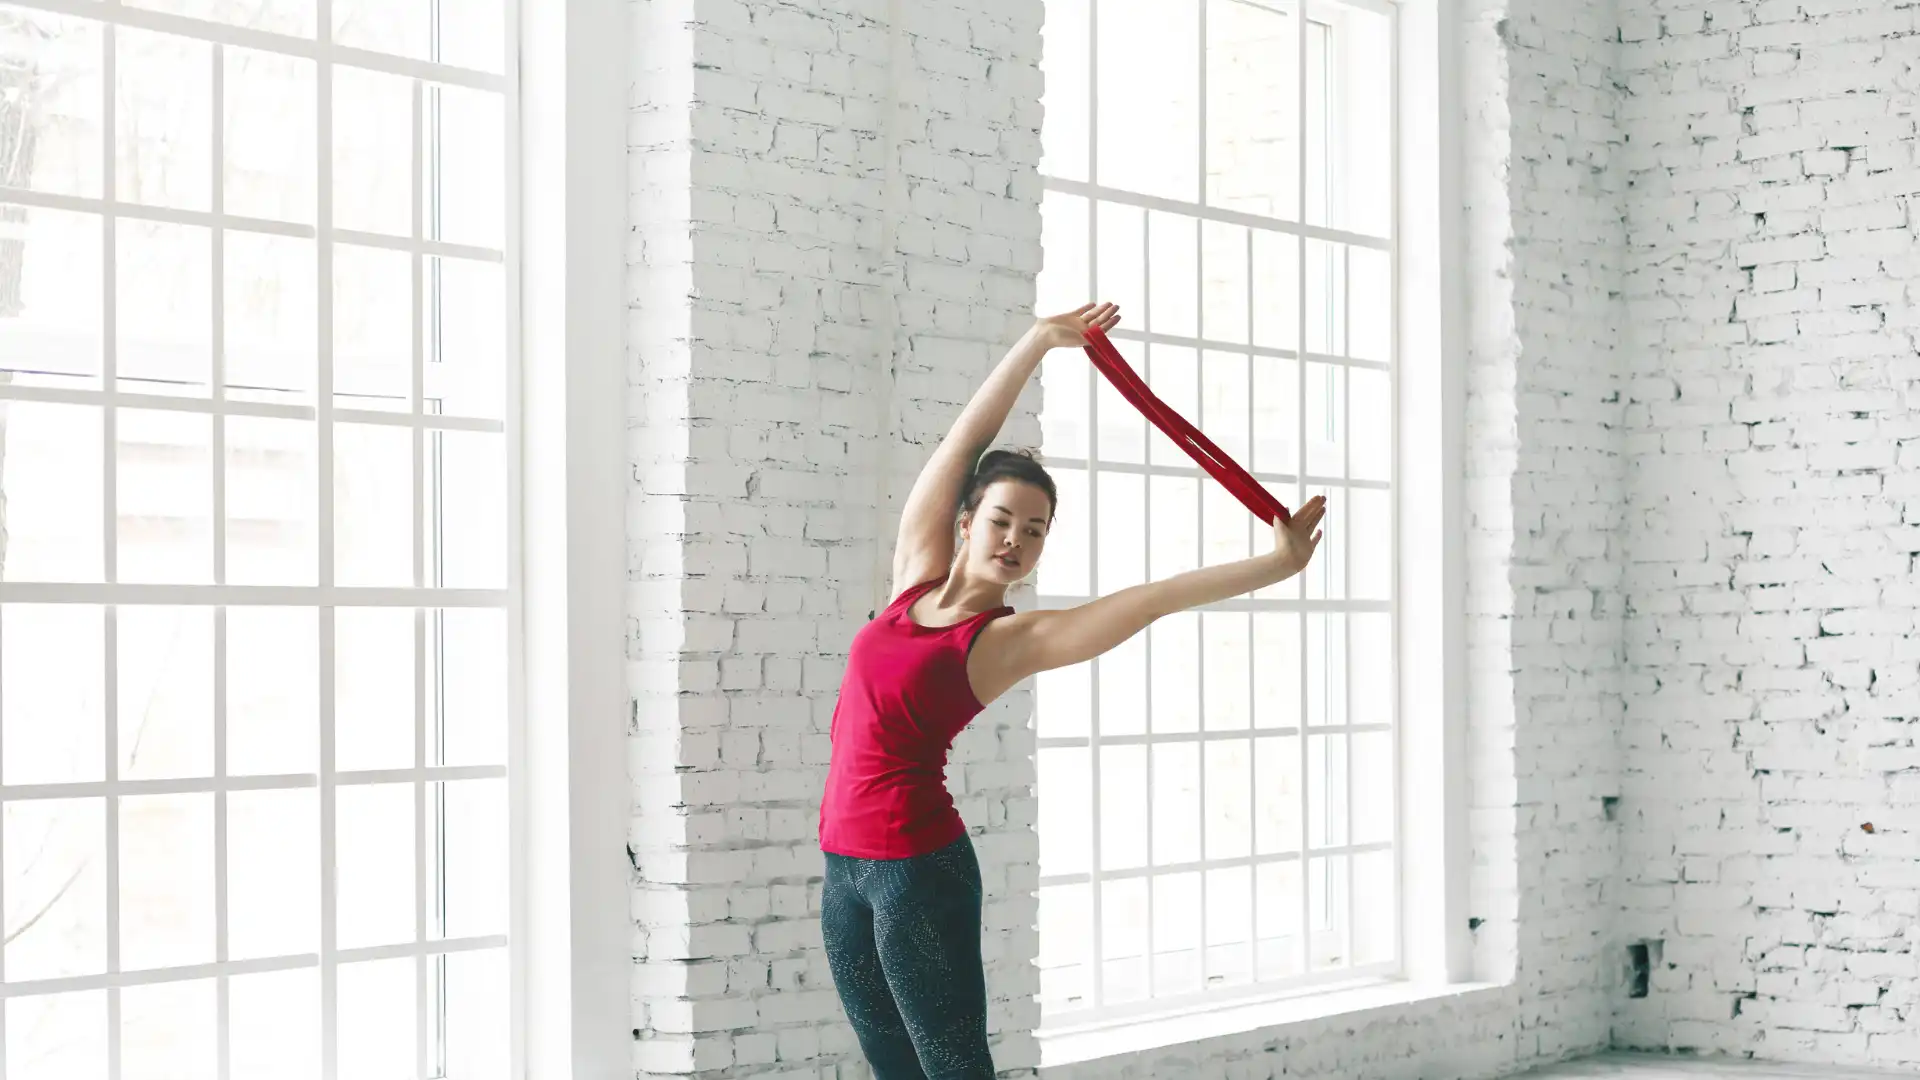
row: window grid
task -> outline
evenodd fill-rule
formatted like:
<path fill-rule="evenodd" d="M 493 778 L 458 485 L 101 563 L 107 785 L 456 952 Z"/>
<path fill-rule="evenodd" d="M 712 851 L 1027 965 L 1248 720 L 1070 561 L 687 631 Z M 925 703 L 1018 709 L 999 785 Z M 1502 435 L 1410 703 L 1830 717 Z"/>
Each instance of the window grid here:
<path fill-rule="evenodd" d="M 1142 635 L 1140 659 L 1105 656 L 1088 664 L 1085 734 L 1052 735 L 1043 704 L 1038 745 L 1041 752 L 1084 749 L 1089 807 L 1085 872 L 1052 872 L 1043 867 L 1041 889 L 1057 894 L 1060 887 L 1083 886 L 1092 928 L 1080 968 L 1086 972 L 1078 1002 L 1065 1003 L 1043 992 L 1043 1006 L 1053 1022 L 1084 1023 L 1225 998 L 1394 973 L 1398 969 L 1399 925 L 1371 927 L 1391 942 L 1385 959 L 1356 962 L 1358 906 L 1356 859 L 1369 854 L 1388 856 L 1394 867 L 1390 880 L 1397 895 L 1398 869 L 1391 825 L 1383 842 L 1355 841 L 1356 736 L 1385 735 L 1390 772 L 1373 797 L 1398 800 L 1397 705 L 1389 704 L 1387 724 L 1352 721 L 1354 621 L 1349 615 L 1376 614 L 1397 619 L 1391 568 L 1386 600 L 1354 600 L 1354 543 L 1338 508 L 1320 558 L 1289 596 L 1249 595 L 1206 607 L 1204 612 L 1297 612 L 1299 725 L 1264 726 L 1250 714 L 1248 727 L 1214 731 L 1199 719 L 1199 731 L 1164 732 L 1155 721 L 1156 638 L 1152 630 Z M 1208 351 L 1294 362 L 1294 467 L 1288 471 L 1250 469 L 1262 482 L 1290 488 L 1296 506 L 1319 487 L 1390 494 L 1394 489 L 1390 466 L 1386 479 L 1354 478 L 1352 371 L 1392 372 L 1390 360 L 1353 356 L 1351 250 L 1379 251 L 1395 262 L 1394 241 L 1388 237 L 1329 227 L 1336 193 L 1336 138 L 1343 94 L 1334 74 L 1351 45 L 1341 27 L 1344 8 L 1395 18 L 1393 6 L 1379 3 L 1294 3 L 1282 9 L 1248 3 L 1286 16 L 1292 24 L 1298 82 L 1294 104 L 1296 178 L 1290 220 L 1209 204 L 1208 140 L 1208 2 L 1198 5 L 1199 165 L 1196 198 L 1186 201 L 1105 185 L 1101 175 L 1101 0 L 1085 0 L 1084 92 L 1085 140 L 1070 168 L 1076 175 L 1042 175 L 1048 194 L 1080 197 L 1085 208 L 1085 274 L 1091 297 L 1103 297 L 1101 207 L 1138 207 L 1141 267 L 1154 266 L 1153 211 L 1194 220 L 1194 315 L 1207 322 L 1209 252 L 1206 222 L 1221 222 L 1245 229 L 1245 340 L 1223 341 L 1210 328 L 1191 333 L 1155 325 L 1154 272 L 1146 270 L 1137 284 L 1142 302 L 1132 313 L 1132 329 L 1120 328 L 1113 337 L 1142 344 L 1150 382 L 1157 345 L 1193 349 L 1200 426 L 1207 429 L 1206 380 L 1202 373 Z M 1156 748 L 1184 744 L 1201 751 L 1193 779 L 1199 860 L 1162 865 L 1155 839 L 1158 819 L 1150 807 L 1144 818 L 1144 866 L 1107 867 L 1105 752 L 1112 748 L 1140 747 L 1149 808 L 1155 793 Z M 1042 570 L 1041 604 L 1051 607 L 1074 605 L 1124 584 L 1102 579 L 1102 473 L 1141 477 L 1143 556 L 1151 567 L 1157 487 L 1149 477 L 1195 477 L 1195 550 L 1208 550 L 1205 481 L 1196 467 L 1169 465 L 1156 457 L 1151 432 L 1137 462 L 1103 459 L 1100 380 L 1087 368 L 1084 394 L 1085 446 L 1047 446 L 1049 466 L 1085 476 L 1087 593 L 1056 587 Z M 1196 949 L 1199 990 L 1181 994 L 1161 994 L 1156 967 L 1162 959 L 1155 882 L 1178 873 L 1192 873 L 1198 893 Z M 1292 737 L 1298 792 L 1295 850 L 1265 855 L 1256 822 L 1260 777 L 1256 741 L 1267 736 Z M 1291 348 L 1262 342 L 1256 326 L 1255 236 L 1262 233 L 1293 236 L 1295 325 Z M 1108 1001 L 1110 969 L 1107 883 L 1143 879 L 1145 996 Z M 1244 947 L 1248 967 L 1242 985 L 1218 988 L 1209 979 L 1216 950 L 1208 928 L 1213 871 L 1243 867 L 1251 901 Z M 1207 784 L 1215 770 L 1206 746 L 1246 745 L 1248 857 L 1214 857 L 1206 834 L 1213 811 Z M 1296 865 L 1298 928 L 1292 932 L 1293 975 L 1263 978 L 1263 883 L 1256 867 Z M 1111 734 L 1102 723 L 1103 666 L 1133 663 L 1145 667 L 1137 682 L 1146 698 L 1146 734 Z M 1339 477 L 1315 475 L 1309 441 L 1311 415 L 1317 411 L 1323 428 L 1315 438 L 1338 445 Z M 1311 724 L 1316 674 L 1325 686 L 1340 685 L 1338 706 L 1347 722 Z M 1308 307 L 1314 304 L 1334 340 L 1316 344 L 1309 331 Z M 1213 678 L 1198 678 L 1195 685 L 1197 717 L 1207 717 Z M 1310 296 L 1309 259 L 1319 260 L 1322 279 L 1337 285 Z M 1260 702 L 1258 671 L 1248 650 L 1247 704 Z M 1244 399 L 1249 446 L 1260 421 L 1254 393 Z M 1324 365 L 1318 402 L 1309 403 L 1309 364 Z M 1338 742 L 1339 760 L 1321 762 L 1322 778 L 1315 779 L 1316 740 L 1332 755 Z M 1340 588 L 1337 599 L 1307 585 L 1309 577 L 1327 574 L 1326 585 Z M 1203 658 L 1212 641 L 1203 621 L 1192 627 Z M 1316 935 L 1333 934 L 1330 961 L 1317 956 Z M 1250 517 L 1245 525 L 1252 552 L 1265 549 Z M 1391 527 L 1386 557 L 1397 561 L 1397 527 Z M 1337 832 L 1344 842 L 1315 841 L 1315 831 Z M 1315 648 L 1315 612 L 1323 619 L 1322 646 Z M 1316 93 L 1323 109 L 1309 115 Z M 1397 341 L 1389 328 L 1387 358 Z M 1311 206 L 1317 180 L 1320 206 Z M 1058 15 L 1050 16 L 1049 41 Z M 1043 779 L 1040 798 L 1050 797 Z"/>
<path fill-rule="evenodd" d="M 500 248 L 441 241 L 441 85 L 484 91 L 499 115 L 503 175 L 517 152 L 512 78 L 442 63 L 438 0 L 424 0 L 432 51 L 425 60 L 335 44 L 332 0 L 315 0 L 310 38 L 105 3 L 21 0 L 0 11 L 59 14 L 99 35 L 99 196 L 71 195 L 0 183 L 0 202 L 23 223 L 28 209 L 55 210 L 96 220 L 101 241 L 98 374 L 75 373 L 8 353 L 0 357 L 0 455 L 8 406 L 30 403 L 85 406 L 98 413 L 100 440 L 100 560 L 98 581 L 0 580 L 0 608 L 99 609 L 101 781 L 0 784 L 0 808 L 83 798 L 101 803 L 104 963 L 92 973 L 16 979 L 0 949 L 0 1080 L 16 1050 L 9 1002 L 104 991 L 102 1066 L 111 1080 L 123 1073 L 123 989 L 201 983 L 215 989 L 210 1068 L 223 1080 L 233 1074 L 232 979 L 262 973 L 318 970 L 317 1062 L 287 1060 L 289 1069 L 315 1066 L 323 1080 L 341 1075 L 339 973 L 345 964 L 409 960 L 414 971 L 413 1066 L 418 1076 L 448 1073 L 448 956 L 509 951 L 506 933 L 449 936 L 449 784 L 508 779 L 506 765 L 448 765 L 447 611 L 498 611 L 504 620 L 517 605 L 517 575 L 495 566 L 504 588 L 447 588 L 445 441 L 450 431 L 509 437 L 517 344 L 505 340 L 498 416 L 449 414 L 428 383 L 429 365 L 447 362 L 440 277 L 449 261 L 511 266 L 518 212 L 503 202 Z M 211 108 L 205 212 L 122 200 L 119 184 L 121 28 L 164 33 L 207 48 Z M 211 797 L 211 963 L 124 966 L 121 828 L 125 799 L 194 793 Z M 122 776 L 122 613 L 151 606 L 208 612 L 210 774 L 151 779 Z M 121 583 L 122 473 L 127 467 L 121 414 L 135 408 L 165 417 L 203 416 L 211 471 L 206 541 L 211 573 L 208 584 Z M 312 225 L 227 213 L 228 47 L 312 60 L 315 184 Z M 302 791 L 318 794 L 317 950 L 233 959 L 230 938 L 229 794 Z M 307 611 L 316 630 L 317 769 L 306 773 L 229 774 L 230 611 L 281 609 Z M 229 584 L 229 424 L 232 416 L 297 421 L 313 442 L 313 585 Z M 227 241 L 228 233 L 312 239 L 316 265 L 312 403 L 251 400 L 244 391 L 300 392 L 298 387 L 228 384 Z M 120 361 L 120 221 L 192 226 L 209 238 L 207 386 L 138 374 L 124 382 Z M 335 69 L 402 76 L 410 92 L 409 235 L 399 236 L 334 227 Z M 337 769 L 336 612 L 341 607 L 406 614 L 412 621 L 411 766 L 385 769 Z M 411 477 L 410 586 L 343 586 L 336 583 L 335 423 L 407 432 Z M 338 407 L 335 395 L 335 244 L 405 253 L 411 275 L 409 390 L 385 409 Z M 413 814 L 412 941 L 343 946 L 338 936 L 338 792 L 406 784 Z M 508 452 L 501 473 L 482 473 L 482 485 L 516 492 L 517 455 Z M 513 52 L 511 2 L 497 7 L 504 63 Z M 500 1032 L 509 1026 L 505 1008 L 487 1021 Z M 0 873 L 0 910 L 6 910 L 8 877 Z M 436 184 L 426 185 L 429 152 Z"/>

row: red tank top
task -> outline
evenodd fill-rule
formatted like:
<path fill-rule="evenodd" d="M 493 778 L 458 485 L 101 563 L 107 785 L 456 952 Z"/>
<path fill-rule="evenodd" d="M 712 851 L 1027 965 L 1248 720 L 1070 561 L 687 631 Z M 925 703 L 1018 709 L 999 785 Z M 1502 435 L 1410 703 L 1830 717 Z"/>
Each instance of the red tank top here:
<path fill-rule="evenodd" d="M 916 600 L 944 582 L 936 580 L 909 588 L 854 637 L 831 726 L 832 753 L 820 816 L 820 844 L 823 851 L 846 856 L 877 859 L 907 858 L 935 851 L 963 837 L 966 828 L 945 785 L 945 765 L 954 738 L 982 710 L 967 677 L 967 659 L 975 639 L 989 621 L 1013 612 L 1006 606 L 939 628 L 916 624 L 908 613 Z"/>

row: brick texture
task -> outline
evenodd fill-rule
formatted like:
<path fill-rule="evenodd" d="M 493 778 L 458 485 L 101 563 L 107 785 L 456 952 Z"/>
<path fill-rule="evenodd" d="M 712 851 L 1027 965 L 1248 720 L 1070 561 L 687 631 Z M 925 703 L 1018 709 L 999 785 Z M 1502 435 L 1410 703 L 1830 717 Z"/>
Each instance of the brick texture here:
<path fill-rule="evenodd" d="M 1920 752 L 1914 741 L 1920 671 L 1912 577 L 1920 475 L 1920 420 L 1915 420 L 1914 197 L 1920 193 L 1913 102 L 1920 80 L 1914 9 L 1866 1 L 1681 3 L 1633 1 L 1620 8 L 1623 106 L 1632 144 L 1620 161 L 1631 185 L 1627 293 L 1633 337 L 1624 396 L 1632 510 L 1627 576 L 1629 647 L 1620 936 L 1662 942 L 1646 997 L 1621 999 L 1615 1040 L 1624 1045 L 1911 1068 L 1920 1062 L 1913 1017 L 1920 995 Z"/>

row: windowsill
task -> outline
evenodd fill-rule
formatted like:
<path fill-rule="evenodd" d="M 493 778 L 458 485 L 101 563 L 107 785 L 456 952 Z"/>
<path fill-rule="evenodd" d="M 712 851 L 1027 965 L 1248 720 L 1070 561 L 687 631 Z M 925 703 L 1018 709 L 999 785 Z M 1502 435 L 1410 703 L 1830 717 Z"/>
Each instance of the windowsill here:
<path fill-rule="evenodd" d="M 1173 1015 L 1119 1019 L 1037 1032 L 1043 1069 L 1166 1048 L 1338 1016 L 1443 999 L 1479 996 L 1499 989 L 1494 983 L 1431 984 L 1394 981 L 1368 983 L 1344 989 L 1316 989 L 1287 995 L 1185 1010 Z"/>

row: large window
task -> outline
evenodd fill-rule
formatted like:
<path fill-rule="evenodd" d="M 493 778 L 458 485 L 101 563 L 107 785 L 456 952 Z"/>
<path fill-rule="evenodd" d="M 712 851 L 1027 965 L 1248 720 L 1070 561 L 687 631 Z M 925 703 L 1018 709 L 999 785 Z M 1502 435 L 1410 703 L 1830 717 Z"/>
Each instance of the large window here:
<path fill-rule="evenodd" d="M 199 1076 L 238 1079 L 506 1076 L 511 1067 L 508 861 L 509 617 L 518 595 L 510 565 L 513 371 L 510 298 L 511 35 L 504 0 L 29 0 L 0 4 L 0 807 L 1 1039 L 7 1080 Z"/>
<path fill-rule="evenodd" d="M 1042 1006 L 1049 1026 L 1395 972 L 1399 958 L 1394 630 L 1394 8 L 1377 0 L 1345 4 L 1219 0 L 1047 0 L 1042 309 L 1065 309 L 1089 299 L 1116 300 L 1126 311 L 1116 342 L 1164 400 L 1195 422 L 1291 506 L 1324 491 L 1333 507 L 1321 555 L 1301 580 L 1163 621 L 1095 663 L 1044 676 L 1038 684 Z M 1038 584 L 1046 606 L 1066 606 L 1146 580 L 1271 549 L 1271 533 L 1127 405 L 1077 352 L 1054 356 L 1044 369 L 1044 452 L 1059 481 L 1062 507 Z"/>

